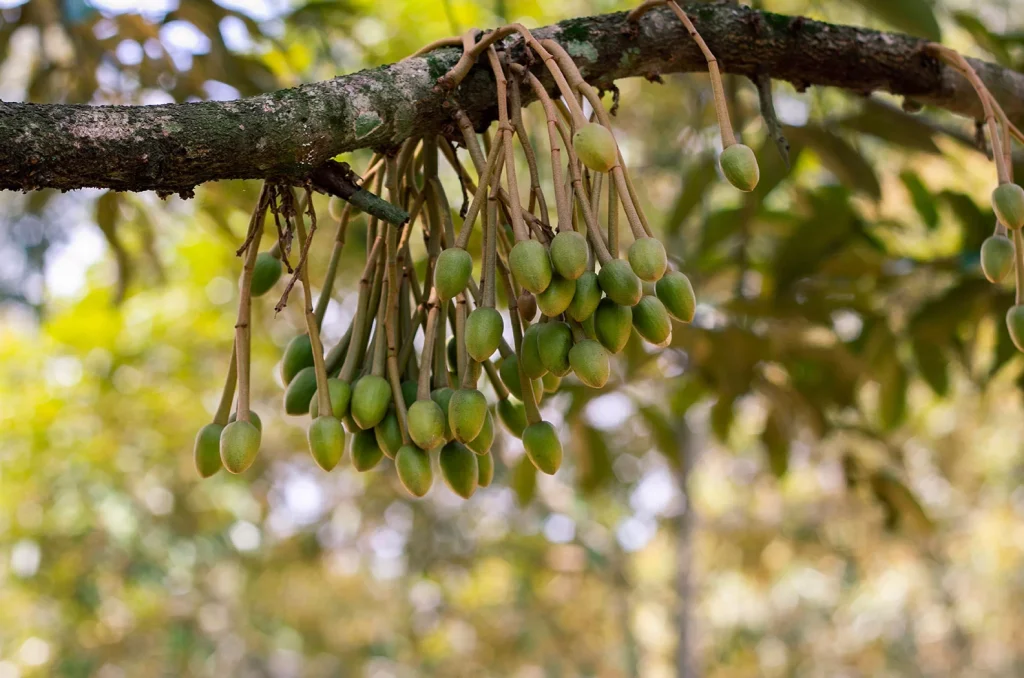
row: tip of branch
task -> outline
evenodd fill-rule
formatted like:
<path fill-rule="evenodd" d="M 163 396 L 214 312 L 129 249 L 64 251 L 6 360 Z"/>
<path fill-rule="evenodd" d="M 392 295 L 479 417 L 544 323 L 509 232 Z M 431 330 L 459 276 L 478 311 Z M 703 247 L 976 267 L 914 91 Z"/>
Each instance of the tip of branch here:
<path fill-rule="evenodd" d="M 347 164 L 333 160 L 328 160 L 310 174 L 309 179 L 315 190 L 338 197 L 350 203 L 355 207 L 395 226 L 402 226 L 410 219 L 409 214 L 399 207 L 370 192 L 358 185 L 356 175 Z"/>

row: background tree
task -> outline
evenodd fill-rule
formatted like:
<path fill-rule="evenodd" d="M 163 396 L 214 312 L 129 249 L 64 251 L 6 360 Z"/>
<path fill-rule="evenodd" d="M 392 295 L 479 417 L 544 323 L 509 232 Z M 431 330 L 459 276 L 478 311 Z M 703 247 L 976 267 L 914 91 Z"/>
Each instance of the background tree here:
<path fill-rule="evenodd" d="M 621 80 L 616 123 L 654 223 L 695 283 L 701 303 L 693 326 L 676 328 L 673 351 L 652 355 L 634 337 L 620 368 L 627 379 L 597 396 L 569 391 L 547 408 L 566 423 L 569 464 L 556 478 L 537 477 L 514 441 L 506 440 L 496 483 L 465 504 L 439 486 L 427 501 L 408 501 L 388 469 L 361 476 L 348 465 L 324 476 L 306 455 L 301 426 L 279 413 L 280 389 L 270 380 L 282 346 L 302 325 L 301 314 L 256 307 L 255 398 L 267 428 L 262 457 L 250 475 L 197 481 L 189 452 L 196 423 L 209 420 L 230 349 L 238 264 L 233 255 L 259 187 L 248 180 L 203 184 L 192 200 L 100 191 L 3 193 L 1 366 L 0 471 L 0 675 L 338 675 L 820 675 L 1014 675 L 1020 672 L 1019 421 L 1019 362 L 1001 321 L 1013 295 L 981 278 L 976 252 L 994 223 L 986 201 L 994 175 L 969 121 L 931 108 L 911 116 L 891 96 L 862 94 L 879 86 L 976 116 L 976 100 L 962 82 L 947 90 L 938 70 L 905 61 L 879 74 L 834 54 L 811 68 L 786 51 L 767 57 L 712 22 L 705 34 L 727 71 L 756 76 L 758 64 L 795 69 L 766 75 L 816 84 L 862 83 L 855 91 L 773 85 L 774 101 L 790 149 L 788 170 L 761 116 L 757 88 L 742 76 L 725 78 L 736 129 L 762 161 L 762 184 L 742 198 L 715 179 L 715 115 L 705 75 L 668 75 L 704 64 L 677 26 L 642 74 L 663 83 Z M 433 39 L 526 16 L 539 26 L 629 6 L 417 3 L 243 7 L 184 1 L 127 14 L 112 3 L 10 3 L 3 10 L 3 99 L 54 103 L 152 103 L 251 96 L 399 60 Z M 1008 5 L 900 2 L 819 6 L 764 2 L 765 8 L 847 24 L 895 28 L 945 43 L 1012 69 L 1022 69 L 1021 39 Z M 353 311 L 351 288 L 361 265 L 350 247 L 324 334 L 337 341 Z M 119 177 L 102 162 L 127 162 L 111 153 L 79 164 L 42 162 L 63 177 Z M 2 177 L 9 182 L 28 146 L 5 137 Z M 608 45 L 612 75 L 628 52 L 612 50 L 625 38 L 613 32 L 586 40 Z M 906 88 L 917 67 L 939 78 L 931 95 Z M 5 103 L 1 135 L 24 131 Z M 1002 91 L 1000 101 L 1019 120 L 1023 99 Z M 715 5 L 696 16 L 747 16 L 744 11 Z M 255 168 L 257 157 L 235 151 L 231 166 Z M 358 150 L 344 158 L 363 167 L 370 153 Z M 163 185 L 173 193 L 193 188 L 187 181 Z"/>

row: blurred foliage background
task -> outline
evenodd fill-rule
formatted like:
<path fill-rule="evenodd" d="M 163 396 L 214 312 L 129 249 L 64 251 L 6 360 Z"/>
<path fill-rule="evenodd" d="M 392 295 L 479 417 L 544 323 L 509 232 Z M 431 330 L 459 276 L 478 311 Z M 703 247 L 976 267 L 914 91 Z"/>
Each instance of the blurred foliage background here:
<path fill-rule="evenodd" d="M 617 129 L 659 234 L 693 280 L 701 303 L 692 327 L 676 326 L 672 350 L 649 354 L 635 336 L 608 387 L 595 395 L 571 391 L 545 403 L 545 418 L 561 423 L 569 460 L 556 477 L 536 477 L 515 439 L 504 438 L 494 485 L 462 503 L 438 481 L 426 500 L 409 500 L 388 461 L 363 476 L 344 463 L 329 476 L 317 470 L 305 450 L 304 422 L 283 417 L 275 361 L 301 324 L 296 303 L 275 319 L 270 301 L 255 308 L 254 389 L 265 432 L 260 460 L 245 476 L 199 480 L 190 459 L 193 435 L 213 414 L 230 351 L 240 263 L 234 256 L 259 186 L 251 181 L 202 186 L 193 201 L 91 191 L 0 195 L 0 667 L 0 676 L 518 676 L 1024 676 L 1024 553 L 1021 370 L 1001 320 L 1012 294 L 981 277 L 976 250 L 994 224 L 986 199 L 995 171 L 977 147 L 973 123 L 932 110 L 911 117 L 890 97 L 775 86 L 775 102 L 792 146 L 788 171 L 758 117 L 756 89 L 745 79 L 727 78 L 738 129 L 758 153 L 763 178 L 756 192 L 741 196 L 716 178 L 714 113 L 706 75 L 622 81 Z M 142 104 L 246 96 L 397 60 L 432 39 L 513 20 L 530 26 L 629 7 L 611 0 L 394 2 L 269 0 L 0 0 L 0 97 L 9 101 Z M 762 1 L 763 9 L 915 33 L 1010 67 L 1024 70 L 1024 21 L 1011 0 Z M 325 327 L 328 345 L 339 339 L 352 315 L 363 218 L 359 218 Z M 525 113 L 541 139 L 540 114 Z M 345 158 L 361 168 L 368 154 Z"/>

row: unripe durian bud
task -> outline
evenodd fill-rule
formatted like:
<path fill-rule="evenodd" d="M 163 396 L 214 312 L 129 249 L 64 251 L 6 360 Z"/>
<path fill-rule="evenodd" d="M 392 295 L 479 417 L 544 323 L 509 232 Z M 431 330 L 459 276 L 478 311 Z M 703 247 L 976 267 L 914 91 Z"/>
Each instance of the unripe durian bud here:
<path fill-rule="evenodd" d="M 429 455 L 423 450 L 411 445 L 401 447 L 396 456 L 395 463 L 398 476 L 403 486 L 413 495 L 417 497 L 422 497 L 426 495 L 432 484 L 432 470 Z"/>
<path fill-rule="evenodd" d="M 998 219 L 1010 229 L 1016 229 L 1024 226 L 1024 188 L 1014 183 L 1004 183 L 996 188 L 993 192 L 992 197 L 993 208 Z"/>
<path fill-rule="evenodd" d="M 724 150 L 719 159 L 722 172 L 730 183 L 741 191 L 750 192 L 755 188 L 759 180 L 759 167 L 754 153 L 748 146 L 741 144 L 733 144 Z"/>
<path fill-rule="evenodd" d="M 618 163 L 618 155 L 616 143 L 613 135 L 610 130 L 598 123 L 592 122 L 582 126 L 573 136 L 573 147 L 578 157 L 587 168 L 596 172 L 607 172 Z"/>
<path fill-rule="evenodd" d="M 981 267 L 986 278 L 991 282 L 996 283 L 1002 280 L 1014 266 L 1014 247 L 1009 238 L 1001 235 L 994 235 L 987 238 L 983 243 L 980 251 Z"/>
<path fill-rule="evenodd" d="M 525 450 L 529 459 L 537 469 L 547 474 L 552 475 L 558 471 L 562 460 L 562 446 L 553 425 L 545 421 L 527 426 L 523 432 L 522 439 Z"/>
<path fill-rule="evenodd" d="M 434 273 L 434 284 L 441 301 L 447 301 L 455 297 L 465 290 L 472 272 L 473 264 L 472 257 L 466 250 L 455 247 L 451 247 L 442 251 L 438 257 Z"/>

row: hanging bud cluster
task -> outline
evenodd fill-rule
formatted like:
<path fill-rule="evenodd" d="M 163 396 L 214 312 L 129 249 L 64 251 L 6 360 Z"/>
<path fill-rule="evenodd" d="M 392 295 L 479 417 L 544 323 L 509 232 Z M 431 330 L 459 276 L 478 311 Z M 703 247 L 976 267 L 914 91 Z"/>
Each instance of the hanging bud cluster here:
<path fill-rule="evenodd" d="M 374 157 L 362 180 L 410 215 L 402 225 L 369 218 L 366 254 L 353 321 L 340 342 L 326 352 L 318 334 L 330 297 L 353 207 L 345 205 L 317 304 L 313 305 L 308 255 L 317 224 L 309 190 L 301 201 L 287 188 L 268 183 L 260 197 L 247 235 L 234 354 L 219 410 L 195 441 L 195 462 L 204 478 L 223 468 L 238 474 L 254 463 L 260 445 L 261 423 L 249 406 L 250 300 L 269 292 L 286 268 L 293 274 L 276 309 L 282 309 L 294 283 L 302 285 L 307 329 L 288 343 L 280 364 L 285 414 L 309 418 L 307 442 L 315 462 L 328 472 L 338 464 L 347 445 L 355 469 L 368 472 L 388 456 L 405 488 L 418 498 L 430 490 L 436 468 L 454 493 L 467 498 L 493 480 L 495 464 L 490 452 L 500 424 L 521 442 L 530 461 L 541 473 L 556 474 L 564 457 L 559 431 L 541 417 L 540 404 L 568 379 L 599 390 L 613 378 L 613 355 L 622 351 L 633 332 L 657 348 L 671 344 L 673 322 L 691 322 L 697 304 L 689 278 L 675 268 L 648 224 L 600 97 L 558 42 L 537 39 L 518 24 L 483 35 L 473 30 L 455 41 L 463 47 L 462 58 L 437 84 L 452 91 L 478 62 L 490 68 L 496 83 L 497 128 L 479 135 L 464 112 L 455 109 L 454 120 L 472 164 L 464 167 L 451 141 L 437 135 L 407 140 L 400 148 Z M 722 98 L 718 107 L 723 136 L 722 172 L 731 183 L 747 192 L 757 185 L 758 166 L 750 149 L 735 142 Z M 542 112 L 551 182 L 547 191 L 541 187 L 539 155 L 526 129 L 521 102 L 523 89 L 529 90 Z M 518 38 L 548 70 L 561 95 L 556 101 L 533 72 L 504 58 Z M 441 156 L 462 183 L 463 209 L 455 217 L 438 174 Z M 270 251 L 258 253 L 267 215 L 272 213 L 279 237 Z M 683 13 L 681 17 L 708 56 L 717 102 L 722 90 L 714 59 Z M 415 262 L 410 244 L 415 237 L 425 244 L 426 262 Z M 531 184 L 521 191 L 517 164 L 525 157 Z M 295 239 L 299 256 L 293 270 L 288 259 Z M 587 101 L 594 115 L 585 116 L 581 102 Z M 469 252 L 479 242 L 479 258 Z"/>

